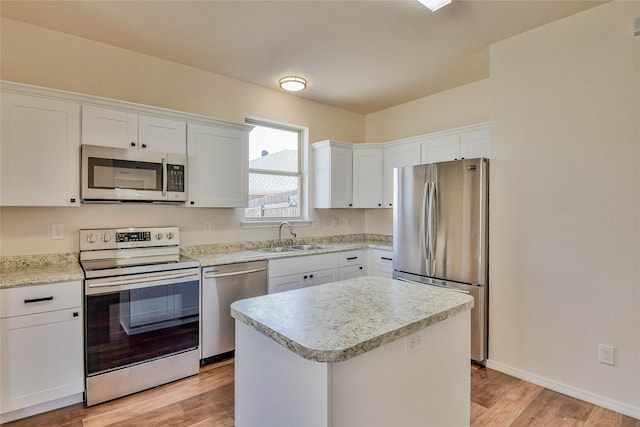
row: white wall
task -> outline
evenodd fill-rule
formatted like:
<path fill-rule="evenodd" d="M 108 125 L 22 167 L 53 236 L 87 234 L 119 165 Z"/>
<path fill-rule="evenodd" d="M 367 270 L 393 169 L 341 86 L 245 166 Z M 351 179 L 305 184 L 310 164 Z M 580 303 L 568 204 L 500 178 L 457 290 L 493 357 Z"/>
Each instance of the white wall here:
<path fill-rule="evenodd" d="M 492 161 L 490 200 L 490 366 L 640 418 L 640 129 L 640 37 L 633 37 L 633 18 L 640 16 L 640 2 L 618 2 L 606 4 L 495 44 L 491 48 L 491 131 Z M 616 366 L 598 364 L 598 345 L 602 342 L 616 347 Z"/>
<path fill-rule="evenodd" d="M 297 97 L 278 90 L 271 90 L 183 65 L 2 17 L 0 44 L 0 79 L 117 99 L 193 113 L 241 123 L 248 115 L 308 127 L 310 143 L 330 138 L 345 141 L 363 141 L 365 136 L 364 116 Z M 240 224 L 242 210 L 224 209 L 191 209 L 156 206 L 129 206 L 83 205 L 78 208 L 0 208 L 0 256 L 70 252 L 78 251 L 78 229 L 100 227 L 177 225 L 181 227 L 183 243 L 189 245 L 272 239 L 277 237 L 277 229 L 241 229 Z M 318 227 L 295 227 L 300 237 L 364 232 L 364 212 L 360 210 L 317 210 L 311 213 Z M 65 227 L 65 239 L 52 241 L 50 229 L 52 223 L 62 223 Z M 202 232 L 205 219 L 213 224 L 212 232 Z M 341 224 L 335 229 L 332 224 L 332 218 L 339 218 Z M 347 217 L 351 220 L 349 226 L 345 225 Z"/>

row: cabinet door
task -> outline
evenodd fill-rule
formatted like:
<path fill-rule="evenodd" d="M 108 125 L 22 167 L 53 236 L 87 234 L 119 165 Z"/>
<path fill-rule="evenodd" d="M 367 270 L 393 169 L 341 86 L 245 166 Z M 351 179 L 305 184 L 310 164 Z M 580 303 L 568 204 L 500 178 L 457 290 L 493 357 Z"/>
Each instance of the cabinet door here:
<path fill-rule="evenodd" d="M 347 267 L 341 267 L 339 270 L 339 280 L 344 280 L 363 276 L 363 267 L 358 265 L 355 265 Z"/>
<path fill-rule="evenodd" d="M 439 136 L 431 138 L 426 141 L 422 142 L 421 149 L 422 163 L 433 163 L 453 160 L 461 158 L 460 143 L 460 134 L 451 134 L 449 135 Z"/>
<path fill-rule="evenodd" d="M 139 116 L 138 121 L 138 132 L 139 148 L 164 153 L 186 154 L 186 123 L 172 120 L 145 116 Z"/>
<path fill-rule="evenodd" d="M 187 131 L 187 153 L 189 158 L 188 187 L 189 200 L 186 206 L 195 207 L 246 207 L 248 202 L 248 132 L 199 125 L 189 124 Z"/>
<path fill-rule="evenodd" d="M 80 107 L 76 103 L 2 92 L 2 124 L 0 148 L 1 179 L 0 202 L 2 206 L 79 206 L 80 144 Z"/>
<path fill-rule="evenodd" d="M 382 207 L 382 147 L 368 148 L 358 148 L 357 145 L 353 147 L 353 207 L 360 208 L 373 208 Z"/>
<path fill-rule="evenodd" d="M 383 207 L 392 208 L 393 200 L 393 196 L 394 168 L 404 166 L 408 166 L 420 164 L 420 142 L 412 142 L 404 144 L 385 148 L 383 152 L 383 177 L 382 175 Z"/>
<path fill-rule="evenodd" d="M 490 158 L 490 143 L 489 130 L 488 126 L 485 128 L 463 133 L 461 136 L 461 157 L 469 159 L 481 157 Z"/>
<path fill-rule="evenodd" d="M 291 274 L 293 275 L 288 275 L 270 278 L 269 277 L 268 284 L 268 292 L 269 294 L 291 290 L 298 289 L 302 286 L 304 275 L 300 274 Z"/>
<path fill-rule="evenodd" d="M 5 413 L 80 393 L 84 391 L 82 310 L 77 308 L 0 319 L 1 332 L 0 353 L 2 382 L 0 386 L 0 413 Z"/>
<path fill-rule="evenodd" d="M 329 283 L 335 282 L 339 280 L 339 272 L 337 268 L 332 269 L 312 271 L 304 275 L 304 276 L 308 277 L 302 282 L 302 287 L 306 287 L 319 285 Z"/>
<path fill-rule="evenodd" d="M 331 207 L 336 208 L 341 208 L 352 207 L 352 184 L 353 180 L 352 171 L 352 150 L 340 147 L 331 147 L 331 182 L 330 186 L 331 190 Z"/>
<path fill-rule="evenodd" d="M 119 110 L 85 105 L 82 106 L 82 143 L 86 144 L 122 148 L 138 148 L 138 115 Z"/>

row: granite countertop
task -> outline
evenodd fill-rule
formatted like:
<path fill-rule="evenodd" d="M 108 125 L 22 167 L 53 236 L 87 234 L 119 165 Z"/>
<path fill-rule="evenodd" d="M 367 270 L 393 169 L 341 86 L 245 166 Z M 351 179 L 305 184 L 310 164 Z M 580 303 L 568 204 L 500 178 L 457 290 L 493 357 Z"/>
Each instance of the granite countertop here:
<path fill-rule="evenodd" d="M 273 241 L 265 241 L 247 242 L 236 244 L 221 244 L 187 247 L 181 253 L 200 262 L 201 267 L 271 259 L 284 258 L 361 249 L 369 247 L 391 249 L 391 240 L 386 236 L 374 235 L 373 239 L 368 239 L 363 235 L 356 235 L 363 240 L 343 242 L 338 240 L 342 238 L 350 240 L 354 236 L 333 236 L 326 239 L 310 240 L 304 243 L 322 244 L 329 247 L 322 249 L 276 253 L 267 253 L 249 248 L 267 247 L 271 245 Z M 78 261 L 78 253 L 61 253 L 59 254 L 48 254 L 0 257 L 0 289 L 73 280 L 84 280 L 84 273 Z"/>
<path fill-rule="evenodd" d="M 365 249 L 371 247 L 390 249 L 392 247 L 378 244 L 372 244 L 368 242 L 350 242 L 348 243 L 326 243 L 326 248 L 320 249 L 293 251 L 278 253 L 273 253 L 261 252 L 257 249 L 253 250 L 249 250 L 214 253 L 189 253 L 186 255 L 199 261 L 202 267 L 230 264 L 240 262 L 245 262 L 295 257 L 309 255 L 315 255 L 325 253 L 340 252 L 352 250 Z"/>
<path fill-rule="evenodd" d="M 306 359 L 319 362 L 341 362 L 413 333 L 473 307 L 473 297 L 433 287 L 376 277 L 361 277 L 329 284 L 251 298 L 235 302 L 231 306 L 232 316 Z"/>
<path fill-rule="evenodd" d="M 0 289 L 16 287 L 76 280 L 84 280 L 84 273 L 77 259 L 77 254 L 56 254 L 52 255 L 17 257 L 10 257 L 14 259 L 5 259 L 0 265 Z"/>

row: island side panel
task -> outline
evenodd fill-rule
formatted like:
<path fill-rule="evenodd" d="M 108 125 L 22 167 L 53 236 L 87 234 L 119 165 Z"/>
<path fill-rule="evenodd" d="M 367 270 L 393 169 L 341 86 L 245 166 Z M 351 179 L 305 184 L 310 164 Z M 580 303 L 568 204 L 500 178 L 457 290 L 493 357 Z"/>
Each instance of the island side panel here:
<path fill-rule="evenodd" d="M 359 425 L 369 427 L 410 426 L 468 426 L 470 421 L 470 311 L 465 311 L 424 329 L 424 347 L 410 354 L 405 353 L 405 337 L 346 361 L 332 364 L 332 427 L 343 427 Z"/>
<path fill-rule="evenodd" d="M 235 427 L 242 427 L 300 427 L 329 427 L 329 364 L 306 360 L 240 321 L 236 321 L 235 378 Z"/>

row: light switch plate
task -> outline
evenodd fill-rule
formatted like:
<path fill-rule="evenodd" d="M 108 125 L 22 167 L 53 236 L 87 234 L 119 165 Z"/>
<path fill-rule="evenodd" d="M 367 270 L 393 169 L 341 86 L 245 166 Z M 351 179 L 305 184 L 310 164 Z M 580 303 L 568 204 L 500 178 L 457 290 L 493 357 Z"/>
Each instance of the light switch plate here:
<path fill-rule="evenodd" d="M 54 240 L 63 239 L 64 237 L 64 224 L 51 224 L 51 239 Z"/>

